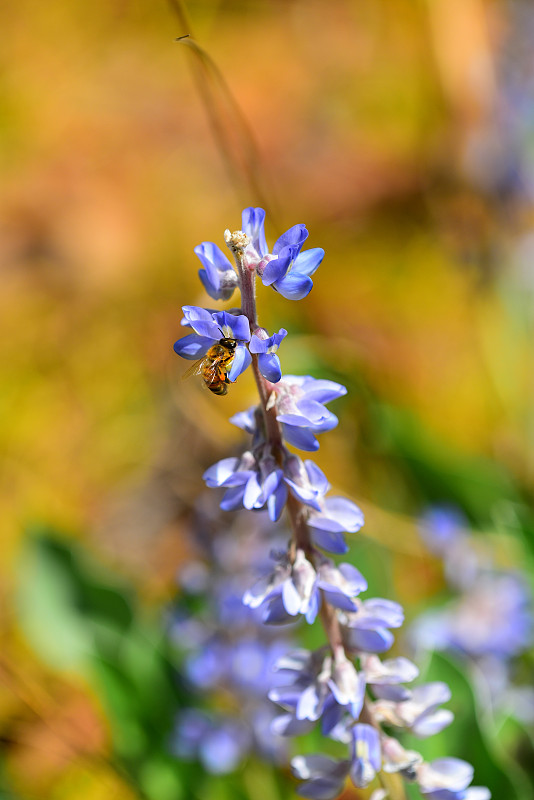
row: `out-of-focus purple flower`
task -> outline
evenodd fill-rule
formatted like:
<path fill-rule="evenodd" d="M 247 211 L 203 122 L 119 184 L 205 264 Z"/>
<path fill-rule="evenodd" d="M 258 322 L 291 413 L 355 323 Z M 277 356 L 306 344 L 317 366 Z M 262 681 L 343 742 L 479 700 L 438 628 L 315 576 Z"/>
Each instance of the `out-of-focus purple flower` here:
<path fill-rule="evenodd" d="M 171 744 L 171 748 L 175 755 L 185 759 L 199 759 L 207 771 L 213 774 L 224 774 L 234 771 L 249 749 L 249 744 L 247 732 L 243 727 L 232 720 L 221 718 L 215 719 L 195 710 L 189 710 L 181 714 L 177 721 Z"/>
<path fill-rule="evenodd" d="M 196 686 L 205 689 L 219 685 L 223 679 L 227 677 L 228 669 L 228 651 L 227 646 L 216 637 L 204 642 L 202 647 L 187 658 L 185 662 L 185 672 L 189 680 Z"/>
<path fill-rule="evenodd" d="M 289 443 L 298 448 L 307 451 L 314 451 L 318 449 L 319 445 L 315 435 L 330 430 L 336 426 L 338 422 L 337 417 L 325 408 L 325 404 L 346 394 L 346 388 L 340 384 L 327 380 L 318 380 L 310 376 L 284 375 L 273 391 L 273 400 L 277 413 L 277 420 L 282 424 L 283 436 Z"/>
<path fill-rule="evenodd" d="M 357 612 L 341 613 L 340 618 L 344 643 L 347 649 L 358 652 L 381 653 L 391 648 L 394 638 L 388 629 L 402 626 L 404 615 L 402 607 L 393 601 L 380 598 L 371 598 L 364 601 L 356 600 Z"/>
<path fill-rule="evenodd" d="M 427 650 L 445 650 L 467 658 L 477 666 L 474 681 L 482 689 L 486 703 L 489 694 L 493 704 L 512 710 L 514 688 L 510 682 L 510 661 L 532 644 L 534 629 L 534 610 L 531 592 L 523 576 L 518 572 L 508 572 L 494 567 L 490 551 L 475 546 L 474 537 L 467 532 L 465 520 L 457 510 L 449 507 L 432 508 L 423 516 L 421 526 L 422 534 L 429 547 L 443 559 L 446 576 L 450 585 L 456 590 L 457 596 L 443 607 L 425 612 L 413 623 L 409 635 L 413 646 Z M 531 721 L 534 716 L 527 704 L 521 707 Z"/>
<path fill-rule="evenodd" d="M 384 772 L 391 773 L 401 773 L 408 781 L 415 781 L 417 776 L 416 771 L 417 766 L 422 763 L 423 759 L 420 753 L 411 750 L 407 750 L 394 738 L 382 734 L 381 741 L 382 757 L 383 761 L 382 766 Z"/>
<path fill-rule="evenodd" d="M 362 654 L 360 658 L 361 664 L 367 683 L 371 688 L 376 697 L 389 700 L 400 701 L 410 698 L 410 691 L 399 684 L 413 681 L 419 674 L 418 668 L 408 659 L 402 657 L 381 661 L 375 654 Z"/>
<path fill-rule="evenodd" d="M 488 800 L 492 797 L 487 787 L 469 787 L 474 771 L 470 764 L 460 759 L 454 758 L 441 758 L 428 763 L 422 763 L 416 769 L 416 778 L 422 794 L 430 800 Z"/>
<path fill-rule="evenodd" d="M 443 559 L 446 577 L 450 584 L 460 588 L 469 587 L 481 567 L 480 556 L 472 545 L 472 538 L 465 531 L 468 523 L 465 517 L 459 509 L 453 506 L 442 505 L 429 507 L 421 517 L 419 523 L 419 530 L 424 541 L 429 550 Z"/>
<path fill-rule="evenodd" d="M 234 382 L 237 378 L 251 363 L 251 356 L 245 344 L 250 340 L 250 328 L 248 318 L 243 315 L 233 315 L 226 311 L 214 312 L 195 306 L 184 306 L 183 310 L 186 324 L 195 331 L 174 343 L 174 351 L 183 358 L 194 360 L 204 357 L 210 348 L 224 338 L 236 340 L 237 344 L 230 369 L 227 374 L 230 381 Z"/>
<path fill-rule="evenodd" d="M 370 725 L 363 723 L 357 723 L 352 730 L 351 759 L 350 775 L 352 780 L 356 787 L 361 788 L 368 786 L 370 782 L 374 779 L 376 774 L 381 769 L 381 754 L 380 739 L 378 731 Z"/>
<path fill-rule="evenodd" d="M 350 769 L 350 760 L 338 760 L 322 755 L 309 755 L 307 756 L 297 756 L 291 760 L 293 775 L 304 782 L 297 789 L 298 794 L 312 800 L 333 800 L 341 794 L 345 781 Z"/>
<path fill-rule="evenodd" d="M 441 704 L 450 700 L 451 694 L 449 687 L 444 682 L 432 682 L 415 688 L 408 699 L 399 702 L 382 699 L 376 700 L 373 704 L 373 711 L 377 720 L 409 730 L 415 735 L 422 738 L 436 734 L 452 722 L 454 715 L 450 710 L 438 708 Z"/>
<path fill-rule="evenodd" d="M 287 336 L 287 331 L 282 328 L 270 337 L 263 329 L 259 329 L 252 335 L 249 346 L 249 353 L 258 354 L 258 365 L 261 373 L 266 379 L 272 383 L 276 383 L 280 381 L 281 377 L 281 366 L 277 351 L 282 341 Z"/>
<path fill-rule="evenodd" d="M 438 505 L 430 507 L 424 512 L 419 521 L 420 532 L 429 549 L 440 555 L 444 555 L 457 540 L 465 538 L 463 531 L 467 524 L 467 520 L 460 510 L 453 506 Z"/>
<path fill-rule="evenodd" d="M 352 781 L 357 788 L 367 787 L 381 767 L 381 753 L 380 738 L 377 730 L 367 723 L 359 723 L 350 727 L 351 759 L 337 760 L 322 755 L 297 756 L 291 762 L 293 773 L 297 778 L 304 781 L 297 790 L 300 795 L 315 800 L 332 800 L 341 794 L 346 777 L 350 775 Z"/>
<path fill-rule="evenodd" d="M 201 261 L 204 268 L 198 271 L 199 277 L 208 294 L 214 299 L 219 300 L 228 300 L 231 296 L 238 284 L 237 274 L 229 260 L 214 242 L 204 242 L 193 249 L 195 253 Z"/>
<path fill-rule="evenodd" d="M 459 600 L 443 610 L 422 615 L 414 627 L 412 635 L 417 643 L 428 649 L 454 650 L 477 659 L 486 656 L 507 660 L 526 649 L 532 641 L 533 621 L 531 596 L 523 579 L 518 574 L 490 572 L 481 574 L 469 590 L 460 596 Z"/>

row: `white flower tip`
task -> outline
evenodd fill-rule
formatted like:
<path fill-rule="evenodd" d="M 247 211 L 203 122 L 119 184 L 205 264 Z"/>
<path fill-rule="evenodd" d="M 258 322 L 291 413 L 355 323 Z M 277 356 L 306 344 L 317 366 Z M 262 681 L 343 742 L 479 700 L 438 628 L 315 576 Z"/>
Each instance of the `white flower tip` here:
<path fill-rule="evenodd" d="M 250 243 L 249 237 L 241 230 L 232 232 L 227 228 L 224 233 L 224 238 L 227 245 L 232 251 L 243 251 Z"/>

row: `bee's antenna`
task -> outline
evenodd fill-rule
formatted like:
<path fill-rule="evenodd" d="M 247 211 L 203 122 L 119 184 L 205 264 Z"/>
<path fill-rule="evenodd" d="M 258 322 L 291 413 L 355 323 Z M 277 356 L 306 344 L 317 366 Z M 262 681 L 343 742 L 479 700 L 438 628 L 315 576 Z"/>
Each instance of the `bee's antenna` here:
<path fill-rule="evenodd" d="M 173 40 L 177 42 L 190 37 L 190 33 L 186 34 L 176 38 Z"/>

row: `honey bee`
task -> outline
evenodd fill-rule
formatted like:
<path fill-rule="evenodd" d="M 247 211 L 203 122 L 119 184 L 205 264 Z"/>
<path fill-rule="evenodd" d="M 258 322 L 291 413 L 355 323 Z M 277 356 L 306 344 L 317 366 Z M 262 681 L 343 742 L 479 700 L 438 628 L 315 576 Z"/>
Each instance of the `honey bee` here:
<path fill-rule="evenodd" d="M 219 342 L 211 346 L 205 356 L 193 364 L 183 375 L 184 379 L 192 375 L 201 375 L 207 388 L 214 393 L 218 395 L 226 395 L 228 390 L 228 385 L 230 382 L 227 375 L 234 357 L 237 344 L 237 340 L 230 338 L 222 338 Z"/>

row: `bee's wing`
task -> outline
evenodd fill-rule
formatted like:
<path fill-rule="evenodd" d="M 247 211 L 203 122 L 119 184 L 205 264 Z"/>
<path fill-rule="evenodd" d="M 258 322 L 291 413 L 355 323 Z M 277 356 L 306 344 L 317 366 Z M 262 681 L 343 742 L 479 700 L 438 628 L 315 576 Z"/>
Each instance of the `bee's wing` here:
<path fill-rule="evenodd" d="M 219 379 L 220 364 L 218 360 L 210 361 L 203 365 L 203 372 L 202 372 L 204 380 L 207 386 L 211 385 L 212 383 L 216 383 Z"/>
<path fill-rule="evenodd" d="M 182 376 L 182 380 L 186 379 L 192 376 L 201 374 L 207 360 L 205 356 L 204 357 L 196 361 L 184 372 Z"/>

